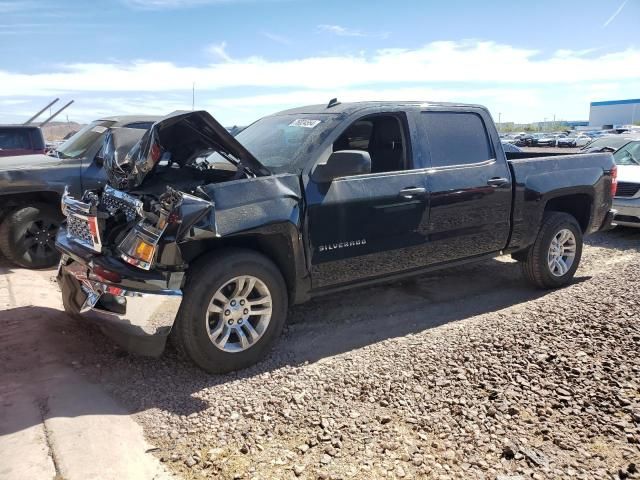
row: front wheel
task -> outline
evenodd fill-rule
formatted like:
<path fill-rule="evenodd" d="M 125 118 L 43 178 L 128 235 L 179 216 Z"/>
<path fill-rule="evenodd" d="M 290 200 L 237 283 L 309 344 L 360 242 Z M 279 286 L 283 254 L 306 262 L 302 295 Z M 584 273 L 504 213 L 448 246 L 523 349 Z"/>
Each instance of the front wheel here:
<path fill-rule="evenodd" d="M 198 266 L 189 274 L 180 311 L 171 333 L 178 349 L 189 357 L 199 366 L 210 373 L 223 373 L 248 367 L 264 357 L 275 340 L 280 335 L 286 319 L 288 300 L 286 285 L 279 270 L 269 259 L 255 252 L 244 250 L 225 250 L 198 261 Z"/>
<path fill-rule="evenodd" d="M 60 254 L 55 248 L 55 238 L 63 217 L 59 210 L 45 204 L 34 204 L 32 205 L 18 208 L 5 217 L 0 226 L 0 251 L 11 261 L 23 267 L 33 269 L 48 268 L 53 266 L 60 260 Z"/>
<path fill-rule="evenodd" d="M 567 284 L 573 279 L 581 258 L 583 243 L 583 237 L 581 229 L 575 218 L 568 214 L 560 212 L 546 212 L 543 218 L 543 222 L 534 243 L 528 251 L 522 263 L 523 274 L 528 281 L 537 287 L 547 289 L 558 288 Z"/>

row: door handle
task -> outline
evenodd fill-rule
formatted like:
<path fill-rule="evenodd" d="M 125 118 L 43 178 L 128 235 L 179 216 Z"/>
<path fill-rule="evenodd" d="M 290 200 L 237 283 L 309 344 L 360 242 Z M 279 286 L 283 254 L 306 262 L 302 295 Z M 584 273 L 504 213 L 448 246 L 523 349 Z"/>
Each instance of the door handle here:
<path fill-rule="evenodd" d="M 509 181 L 508 179 L 503 177 L 493 177 L 487 181 L 487 185 L 494 187 L 500 187 L 510 182 Z"/>
<path fill-rule="evenodd" d="M 412 199 L 417 197 L 422 196 L 426 193 L 426 189 L 421 187 L 409 187 L 411 188 L 407 188 L 403 189 L 399 192 L 401 197 L 402 197 L 406 199 Z"/>

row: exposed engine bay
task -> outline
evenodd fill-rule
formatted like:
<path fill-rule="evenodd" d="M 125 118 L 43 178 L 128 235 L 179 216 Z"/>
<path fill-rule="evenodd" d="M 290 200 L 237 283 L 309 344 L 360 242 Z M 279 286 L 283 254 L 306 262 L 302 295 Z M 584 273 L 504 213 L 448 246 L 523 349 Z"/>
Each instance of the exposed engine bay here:
<path fill-rule="evenodd" d="M 151 129 L 145 132 L 138 129 L 115 128 L 106 136 L 103 151 L 104 167 L 110 183 L 100 191 L 86 191 L 81 200 L 72 199 L 66 192 L 62 200 L 62 209 L 67 217 L 67 236 L 74 241 L 96 252 L 115 256 L 130 264 L 148 271 L 160 253 L 160 238 L 164 238 L 164 243 L 175 243 L 192 236 L 203 238 L 217 236 L 215 218 L 214 201 L 204 187 L 212 184 L 264 175 L 266 170 L 218 123 L 207 112 L 190 112 L 185 114 L 171 115 L 153 125 Z"/>

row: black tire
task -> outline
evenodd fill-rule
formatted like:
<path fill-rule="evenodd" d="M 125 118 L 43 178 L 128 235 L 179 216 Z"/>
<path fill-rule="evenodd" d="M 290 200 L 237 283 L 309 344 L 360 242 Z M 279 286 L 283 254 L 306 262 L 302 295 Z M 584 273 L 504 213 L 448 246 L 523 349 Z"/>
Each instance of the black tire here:
<path fill-rule="evenodd" d="M 63 218 L 59 210 L 47 204 L 35 204 L 30 206 L 20 207 L 9 213 L 0 224 L 0 250 L 7 259 L 20 266 L 32 269 L 48 268 L 56 265 L 60 258 L 60 254 L 55 248 L 55 237 Z"/>
<path fill-rule="evenodd" d="M 528 251 L 525 259 L 521 264 L 524 277 L 535 286 L 544 289 L 550 289 L 562 287 L 570 282 L 574 276 L 580 262 L 583 245 L 583 237 L 581 228 L 575 218 L 567 213 L 557 212 L 545 212 L 542 224 L 535 241 Z M 548 263 L 548 252 L 553 238 L 563 229 L 568 229 L 573 233 L 576 245 L 573 262 L 567 272 L 561 276 L 554 275 Z"/>
<path fill-rule="evenodd" d="M 245 368 L 256 363 L 266 355 L 274 341 L 279 337 L 285 323 L 288 307 L 288 297 L 286 284 L 278 268 L 266 257 L 250 250 L 226 249 L 198 260 L 196 265 L 189 273 L 180 310 L 171 334 L 173 342 L 179 352 L 189 357 L 200 367 L 210 373 L 224 373 Z M 268 289 L 271 296 L 271 318 L 261 337 L 251 346 L 245 350 L 237 352 L 227 352 L 215 346 L 211 340 L 207 329 L 208 307 L 214 294 L 230 280 L 241 275 L 250 275 L 260 280 Z"/>

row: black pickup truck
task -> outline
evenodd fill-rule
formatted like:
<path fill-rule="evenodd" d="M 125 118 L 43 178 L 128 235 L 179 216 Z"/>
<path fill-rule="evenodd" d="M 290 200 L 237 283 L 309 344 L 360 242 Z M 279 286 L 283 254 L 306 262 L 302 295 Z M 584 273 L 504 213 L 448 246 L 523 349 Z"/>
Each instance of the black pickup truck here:
<path fill-rule="evenodd" d="M 88 124 L 53 151 L 46 155 L 44 153 L 0 158 L 0 251 L 11 261 L 25 268 L 49 268 L 59 263 L 59 253 L 55 248 L 55 236 L 63 217 L 60 213 L 60 203 L 65 187 L 74 195 L 81 195 L 84 190 L 97 188 L 105 184 L 107 179 L 102 167 L 101 153 L 106 133 L 113 129 L 124 128 L 139 132 L 140 136 L 162 117 L 150 116 L 116 116 L 99 119 Z M 43 134 L 35 127 L 28 127 L 37 130 L 41 138 Z"/>
<path fill-rule="evenodd" d="M 610 154 L 571 155 L 533 158 L 523 153 L 505 155 L 490 113 L 482 106 L 411 102 L 371 102 L 344 104 L 333 102 L 327 105 L 298 108 L 262 118 L 233 137 L 205 111 L 174 115 L 157 122 L 135 146 L 115 130 L 104 147 L 108 185 L 75 198 L 68 195 L 62 201 L 67 220 L 57 237 L 56 246 L 63 252 L 58 278 L 66 311 L 93 317 L 118 341 L 134 352 L 156 355 L 162 352 L 168 336 L 201 367 L 212 373 L 243 368 L 259 360 L 282 330 L 289 306 L 322 294 L 509 253 L 522 264 L 525 277 L 538 287 L 553 288 L 570 283 L 581 259 L 583 235 L 610 227 L 612 198 L 616 185 L 616 168 Z"/>

